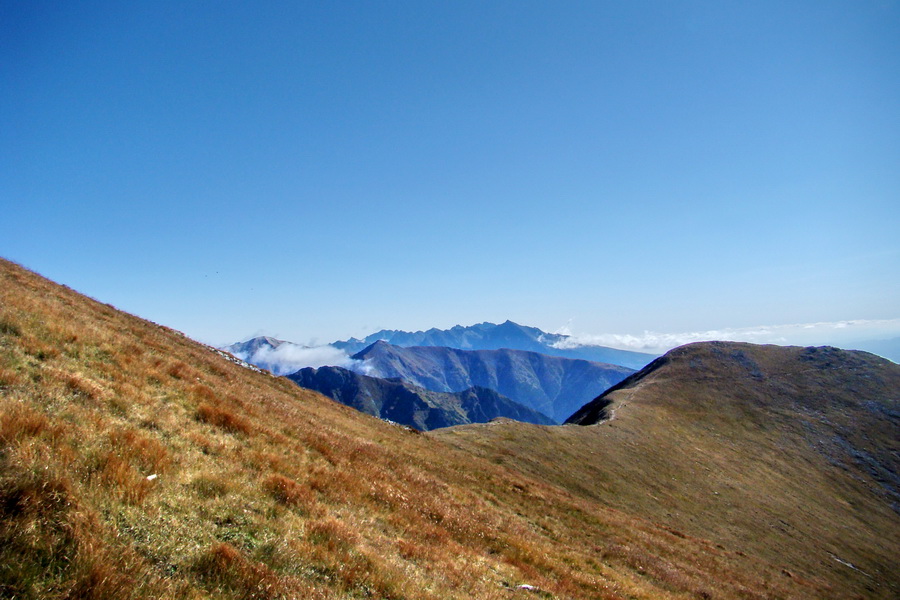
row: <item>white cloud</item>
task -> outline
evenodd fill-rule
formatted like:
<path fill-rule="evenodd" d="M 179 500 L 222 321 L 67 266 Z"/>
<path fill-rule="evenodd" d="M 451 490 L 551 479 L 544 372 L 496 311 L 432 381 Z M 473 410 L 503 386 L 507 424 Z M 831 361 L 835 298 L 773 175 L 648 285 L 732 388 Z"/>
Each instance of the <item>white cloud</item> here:
<path fill-rule="evenodd" d="M 621 349 L 653 353 L 661 353 L 680 345 L 703 341 L 740 341 L 763 344 L 800 345 L 828 345 L 841 346 L 869 340 L 886 339 L 900 336 L 900 319 L 882 320 L 854 320 L 797 324 L 770 325 L 741 328 L 730 328 L 693 332 L 665 333 L 646 331 L 640 334 L 574 334 L 554 345 L 559 348 L 572 348 L 590 345 L 606 346 Z"/>
<path fill-rule="evenodd" d="M 261 347 L 252 356 L 240 357 L 252 364 L 268 370 L 277 375 L 286 375 L 306 367 L 336 366 L 345 368 L 369 375 L 371 368 L 362 361 L 354 360 L 344 351 L 329 345 L 311 347 L 303 346 L 286 341 L 275 348 Z"/>

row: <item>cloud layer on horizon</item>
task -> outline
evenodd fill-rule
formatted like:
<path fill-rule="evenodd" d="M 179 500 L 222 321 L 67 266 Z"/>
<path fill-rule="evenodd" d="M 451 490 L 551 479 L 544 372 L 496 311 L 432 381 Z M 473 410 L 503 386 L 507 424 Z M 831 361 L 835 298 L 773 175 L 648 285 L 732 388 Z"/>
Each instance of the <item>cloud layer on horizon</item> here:
<path fill-rule="evenodd" d="M 653 353 L 662 353 L 683 344 L 705 341 L 738 341 L 762 344 L 797 345 L 824 345 L 845 346 L 864 341 L 887 339 L 900 336 L 900 319 L 862 320 L 773 325 L 739 328 L 729 328 L 692 332 L 665 333 L 648 331 L 638 334 L 572 334 L 565 330 L 558 332 L 570 336 L 555 344 L 556 348 L 572 348 L 591 345 L 607 346 L 619 349 Z"/>

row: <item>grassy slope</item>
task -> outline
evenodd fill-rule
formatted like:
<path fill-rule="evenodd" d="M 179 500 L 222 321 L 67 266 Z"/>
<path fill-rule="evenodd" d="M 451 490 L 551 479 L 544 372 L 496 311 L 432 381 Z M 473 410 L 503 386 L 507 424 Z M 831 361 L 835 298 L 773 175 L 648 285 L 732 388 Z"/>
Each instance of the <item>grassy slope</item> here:
<path fill-rule="evenodd" d="M 282 379 L 247 369 L 171 330 L 131 317 L 0 259 L 0 598 L 407 598 L 411 599 L 793 597 L 823 596 L 823 582 L 784 576 L 779 566 L 667 528 L 608 506 L 606 501 L 513 471 L 500 460 L 476 458 L 440 441 L 363 415 Z M 521 583 L 540 587 L 540 592 L 516 588 Z M 515 436 L 517 430 L 500 425 L 498 430 Z"/>
<path fill-rule="evenodd" d="M 786 348 L 714 343 L 689 346 L 673 351 L 660 365 L 606 396 L 613 419 L 596 425 L 547 428 L 513 425 L 454 428 L 433 433 L 437 438 L 488 459 L 494 459 L 589 500 L 602 502 L 634 515 L 640 515 L 689 535 L 703 537 L 730 551 L 738 551 L 782 566 L 792 577 L 818 581 L 830 587 L 826 597 L 900 597 L 900 517 L 896 511 L 897 475 L 900 471 L 900 367 L 872 355 L 825 349 Z"/>

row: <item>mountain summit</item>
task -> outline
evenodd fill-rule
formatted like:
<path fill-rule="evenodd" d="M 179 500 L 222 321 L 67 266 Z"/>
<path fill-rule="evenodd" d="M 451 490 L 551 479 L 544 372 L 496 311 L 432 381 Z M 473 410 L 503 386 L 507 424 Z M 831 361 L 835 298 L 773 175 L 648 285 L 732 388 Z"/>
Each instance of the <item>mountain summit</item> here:
<path fill-rule="evenodd" d="M 827 593 L 808 591 L 800 597 L 864 598 L 900 598 L 900 476 L 900 366 L 869 353 L 826 347 L 788 347 L 728 342 L 703 342 L 676 348 L 612 388 L 573 415 L 568 422 L 583 425 L 540 429 L 527 426 L 459 427 L 432 432 L 433 436 L 490 460 L 501 460 L 525 474 L 572 490 L 586 500 L 590 498 L 667 525 L 678 535 L 708 539 L 713 547 L 730 549 L 785 565 L 786 578 L 808 581 L 826 579 L 832 587 Z"/>
<path fill-rule="evenodd" d="M 236 343 L 223 347 L 222 349 L 244 360 L 261 351 L 270 351 L 275 349 L 288 342 L 267 336 L 255 337 L 243 342 Z"/>

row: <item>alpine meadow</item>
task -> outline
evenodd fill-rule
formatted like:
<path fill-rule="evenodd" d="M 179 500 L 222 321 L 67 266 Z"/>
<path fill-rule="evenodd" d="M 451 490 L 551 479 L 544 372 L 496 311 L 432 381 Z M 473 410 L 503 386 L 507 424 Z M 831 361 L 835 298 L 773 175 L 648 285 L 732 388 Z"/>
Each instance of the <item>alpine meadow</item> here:
<path fill-rule="evenodd" d="M 0 589 L 9 598 L 655 598 L 728 598 L 897 597 L 897 466 L 899 366 L 866 353 L 701 345 L 660 359 L 608 392 L 610 418 L 588 417 L 598 425 L 537 426 L 509 421 L 453 427 L 426 434 L 361 413 L 158 325 L 133 317 L 3 260 L 0 305 L 0 439 L 2 443 Z"/>

